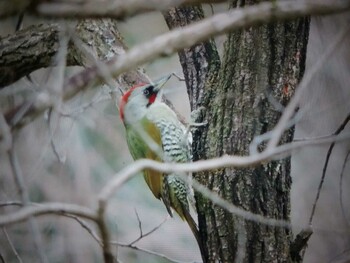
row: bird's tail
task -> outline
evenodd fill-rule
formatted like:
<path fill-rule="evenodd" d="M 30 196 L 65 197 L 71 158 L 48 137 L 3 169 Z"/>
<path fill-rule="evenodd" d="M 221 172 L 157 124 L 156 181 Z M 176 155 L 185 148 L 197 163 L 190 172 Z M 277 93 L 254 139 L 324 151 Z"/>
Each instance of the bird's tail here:
<path fill-rule="evenodd" d="M 195 237 L 198 244 L 203 262 L 203 263 L 207 263 L 207 250 L 206 250 L 199 233 L 199 231 L 196 223 L 190 214 L 189 211 L 185 210 L 183 212 L 185 219 L 187 222 L 192 232 Z"/>

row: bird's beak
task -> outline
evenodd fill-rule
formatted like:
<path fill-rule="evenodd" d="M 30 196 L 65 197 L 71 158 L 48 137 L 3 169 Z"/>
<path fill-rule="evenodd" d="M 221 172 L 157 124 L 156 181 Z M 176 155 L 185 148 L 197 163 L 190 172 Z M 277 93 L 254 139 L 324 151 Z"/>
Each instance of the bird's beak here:
<path fill-rule="evenodd" d="M 172 74 L 168 75 L 157 80 L 153 83 L 154 89 L 154 91 L 159 92 L 161 88 L 165 85 L 167 81 L 171 78 Z"/>

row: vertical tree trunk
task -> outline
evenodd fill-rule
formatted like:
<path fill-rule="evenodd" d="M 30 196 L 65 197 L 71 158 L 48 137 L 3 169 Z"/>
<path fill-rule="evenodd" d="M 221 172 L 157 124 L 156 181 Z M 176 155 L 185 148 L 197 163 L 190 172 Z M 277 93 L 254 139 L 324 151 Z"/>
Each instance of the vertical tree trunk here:
<path fill-rule="evenodd" d="M 249 155 L 249 145 L 255 137 L 272 129 L 282 114 L 273 101 L 285 105 L 293 94 L 297 84 L 303 74 L 308 36 L 309 18 L 296 20 L 292 22 L 274 23 L 235 32 L 229 35 L 224 45 L 223 60 L 221 64 L 213 41 L 198 45 L 179 53 L 188 87 L 192 111 L 203 106 L 201 121 L 208 121 L 208 127 L 197 130 L 194 135 L 194 160 L 216 157 L 224 154 Z M 213 204 L 201 195 L 196 195 L 200 231 L 208 253 L 209 262 L 281 262 L 290 261 L 290 253 L 291 231 L 285 228 L 268 226 L 240 218 Z M 252 168 L 239 169 L 229 168 L 195 174 L 197 180 L 222 197 L 236 205 L 257 214 L 272 218 L 290 220 L 290 157 L 282 160 L 274 161 Z M 204 14 L 200 8 L 171 9 L 165 16 L 170 27 L 183 25 L 195 21 Z M 284 134 L 282 141 L 287 142 L 293 138 L 293 128 Z M 264 146 L 260 145 L 258 150 L 262 150 Z M 255 1 L 246 1 L 247 5 Z"/>

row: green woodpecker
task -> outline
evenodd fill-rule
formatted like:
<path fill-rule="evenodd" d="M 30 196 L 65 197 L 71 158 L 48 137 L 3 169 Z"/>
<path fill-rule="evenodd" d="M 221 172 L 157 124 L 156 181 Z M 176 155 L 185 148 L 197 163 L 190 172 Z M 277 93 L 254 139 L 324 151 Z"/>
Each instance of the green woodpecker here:
<path fill-rule="evenodd" d="M 164 85 L 171 75 L 154 83 L 148 84 L 142 84 L 135 86 L 130 89 L 122 96 L 119 107 L 120 116 L 125 126 L 128 146 L 132 156 L 135 160 L 143 158 L 167 162 L 177 162 L 181 163 L 191 161 L 190 144 L 186 137 L 186 128 L 179 120 L 175 112 L 162 101 L 159 95 L 160 90 Z M 154 196 L 158 199 L 162 200 L 169 214 L 173 217 L 172 209 L 176 211 L 179 216 L 188 223 L 197 241 L 204 261 L 205 261 L 204 252 L 197 226 L 194 220 L 190 215 L 189 202 L 190 195 L 188 183 L 181 179 L 175 174 L 164 174 L 160 172 L 152 170 L 144 170 L 144 178 Z"/>

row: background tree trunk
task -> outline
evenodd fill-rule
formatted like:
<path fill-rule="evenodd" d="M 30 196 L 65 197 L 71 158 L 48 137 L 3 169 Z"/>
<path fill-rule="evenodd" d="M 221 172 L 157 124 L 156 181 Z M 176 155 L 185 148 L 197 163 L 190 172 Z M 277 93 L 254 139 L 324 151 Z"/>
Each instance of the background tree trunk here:
<path fill-rule="evenodd" d="M 272 129 L 282 115 L 274 100 L 283 105 L 289 101 L 304 71 L 305 58 L 309 27 L 309 19 L 300 19 L 292 22 L 276 23 L 246 29 L 229 35 L 224 45 L 222 64 L 221 64 L 213 41 L 197 45 L 179 53 L 180 59 L 186 79 L 192 110 L 201 109 L 202 116 L 197 121 L 208 121 L 208 128 L 197 130 L 194 135 L 194 160 L 213 158 L 224 154 L 249 155 L 249 145 L 255 137 Z M 292 234 L 289 229 L 268 226 L 240 218 L 213 204 L 204 197 L 197 195 L 197 209 L 202 237 L 207 248 L 209 262 L 284 262 L 290 260 L 290 246 Z M 238 169 L 230 168 L 198 173 L 195 178 L 214 192 L 235 205 L 269 218 L 290 220 L 290 157 L 282 160 L 274 161 L 252 168 Z M 196 20 L 204 14 L 200 8 L 172 9 L 166 16 L 169 27 L 180 26 Z M 292 128 L 282 138 L 283 142 L 291 141 L 293 136 Z M 258 151 L 265 146 L 260 145 Z M 248 4 L 254 4 L 253 0 Z"/>

